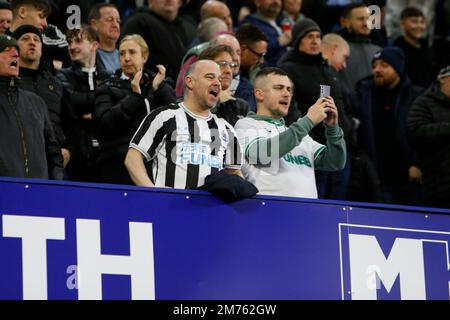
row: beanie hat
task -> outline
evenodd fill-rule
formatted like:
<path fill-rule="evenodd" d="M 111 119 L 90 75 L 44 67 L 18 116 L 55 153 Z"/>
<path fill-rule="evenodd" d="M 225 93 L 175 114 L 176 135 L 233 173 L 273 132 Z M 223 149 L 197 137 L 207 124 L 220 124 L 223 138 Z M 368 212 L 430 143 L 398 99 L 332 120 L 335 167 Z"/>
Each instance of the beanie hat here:
<path fill-rule="evenodd" d="M 442 69 L 441 69 L 438 75 L 438 79 L 440 79 L 450 76 L 450 65 L 446 67 Z"/>
<path fill-rule="evenodd" d="M 12 46 L 16 47 L 19 52 L 19 47 L 17 42 L 16 39 L 10 36 L 5 34 L 1 34 L 0 37 L 0 52 L 2 52 L 7 48 Z"/>
<path fill-rule="evenodd" d="M 438 75 L 438 79 L 441 79 L 445 77 L 450 76 L 450 55 L 446 56 L 448 57 L 445 57 L 440 65 L 440 69 L 441 68 Z"/>
<path fill-rule="evenodd" d="M 400 76 L 402 76 L 404 72 L 405 66 L 405 57 L 402 49 L 398 47 L 394 47 L 393 46 L 389 47 L 386 47 L 380 51 L 375 54 L 372 61 L 373 62 L 380 59 L 386 62 L 392 66 L 398 74 Z"/>
<path fill-rule="evenodd" d="M 296 22 L 293 27 L 292 32 L 292 43 L 294 48 L 298 47 L 298 45 L 303 37 L 307 35 L 308 33 L 313 31 L 317 31 L 321 33 L 321 30 L 317 23 L 313 20 L 308 18 L 303 18 Z"/>
<path fill-rule="evenodd" d="M 0 1 L 0 10 L 8 9 L 11 10 L 10 4 L 8 2 L 1 0 Z"/>
<path fill-rule="evenodd" d="M 32 25 L 22 25 L 13 32 L 12 35 L 16 40 L 19 40 L 21 36 L 27 33 L 33 33 L 39 36 L 42 44 L 43 38 L 42 40 L 42 36 L 40 30 Z"/>

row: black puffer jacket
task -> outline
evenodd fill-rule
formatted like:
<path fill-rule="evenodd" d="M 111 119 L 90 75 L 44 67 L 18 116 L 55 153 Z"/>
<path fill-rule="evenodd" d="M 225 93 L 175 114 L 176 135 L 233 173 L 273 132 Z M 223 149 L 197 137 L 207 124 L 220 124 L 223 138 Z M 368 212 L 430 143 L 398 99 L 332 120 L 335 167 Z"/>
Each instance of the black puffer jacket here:
<path fill-rule="evenodd" d="M 93 114 L 95 105 L 95 89 L 97 89 L 98 85 L 109 78 L 109 74 L 102 69 L 96 70 L 93 74 L 94 91 L 90 89 L 89 82 L 89 73 L 83 72 L 80 66 L 73 65 L 73 66 L 61 70 L 56 76 L 62 81 L 64 92 L 63 96 L 64 106 L 64 119 L 67 124 L 67 145 L 72 153 L 81 153 L 84 157 L 90 154 L 90 148 L 85 145 L 91 143 L 90 135 L 95 131 L 91 121 L 84 119 L 82 115 Z"/>
<path fill-rule="evenodd" d="M 62 101 L 63 89 L 61 81 L 54 76 L 51 71 L 42 65 L 38 70 L 36 70 L 20 67 L 20 76 L 19 87 L 32 92 L 41 97 L 45 102 L 48 108 L 49 115 L 54 129 L 57 140 L 60 146 L 62 146 L 65 140 L 65 135 L 62 126 L 61 119 Z"/>
<path fill-rule="evenodd" d="M 93 89 L 89 84 L 89 73 L 83 71 L 79 65 L 72 65 L 71 67 L 63 69 L 57 74 L 63 85 L 63 123 L 67 138 L 64 146 L 71 151 L 71 160 L 66 168 L 70 179 L 93 181 L 95 177 L 89 177 L 90 168 L 94 168 L 96 163 L 93 147 L 93 141 L 98 140 L 98 135 L 96 126 L 89 114 L 92 116 L 94 112 L 95 102 L 95 91 L 100 83 L 109 78 L 109 74 L 103 69 L 98 66 L 92 74 L 92 79 Z"/>
<path fill-rule="evenodd" d="M 417 150 L 419 161 L 419 167 L 423 170 L 424 195 L 429 202 L 440 201 L 446 199 L 450 205 L 450 98 L 444 95 L 437 84 L 431 87 L 421 96 L 416 99 L 412 106 L 408 116 L 408 130 L 412 144 Z"/>
<path fill-rule="evenodd" d="M 336 73 L 320 55 L 308 55 L 297 50 L 290 50 L 282 59 L 280 63 L 280 68 L 287 72 L 294 85 L 294 99 L 297 105 L 298 111 L 295 107 L 295 104 L 291 104 L 288 115 L 285 119 L 287 126 L 294 122 L 301 116 L 306 115 L 309 107 L 316 103 L 320 96 L 320 85 L 329 85 L 331 88 L 331 94 L 338 109 L 339 126 L 343 129 L 347 144 L 350 145 L 349 139 L 353 134 L 353 127 L 350 114 L 346 110 L 341 87 L 338 82 Z M 314 140 L 325 145 L 326 141 L 323 125 L 314 127 L 310 134 Z"/>
<path fill-rule="evenodd" d="M 122 166 L 131 140 L 141 122 L 148 113 L 145 98 L 149 99 L 150 111 L 162 106 L 175 102 L 175 94 L 173 89 L 167 83 L 163 82 L 155 93 L 152 88 L 152 84 L 155 74 L 145 70 L 141 87 L 142 95 L 132 92 L 130 80 L 123 79 L 118 73 L 100 85 L 96 93 L 94 119 L 97 123 L 99 132 L 101 150 L 100 155 L 100 166 L 115 164 Z"/>
<path fill-rule="evenodd" d="M 0 77 L 0 176 L 5 176 L 26 178 L 49 179 L 63 179 L 64 173 L 63 164 L 63 160 L 59 146 L 56 140 L 52 125 L 50 121 L 46 104 L 40 97 L 31 92 L 18 88 L 16 79 Z"/>

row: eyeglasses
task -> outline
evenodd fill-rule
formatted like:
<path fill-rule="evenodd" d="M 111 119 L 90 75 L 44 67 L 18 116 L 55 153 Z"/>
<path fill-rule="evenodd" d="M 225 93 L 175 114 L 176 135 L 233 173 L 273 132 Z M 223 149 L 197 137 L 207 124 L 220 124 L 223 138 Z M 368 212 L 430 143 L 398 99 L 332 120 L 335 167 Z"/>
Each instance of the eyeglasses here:
<path fill-rule="evenodd" d="M 217 61 L 219 62 L 215 62 L 220 66 L 218 67 L 222 68 L 226 66 L 228 66 L 232 69 L 233 69 L 237 67 L 237 64 L 233 62 L 221 61 Z"/>
<path fill-rule="evenodd" d="M 259 53 L 254 50 L 249 46 L 246 47 L 250 50 L 248 51 L 250 51 L 260 59 L 264 57 L 266 55 L 266 51 L 262 53 Z"/>

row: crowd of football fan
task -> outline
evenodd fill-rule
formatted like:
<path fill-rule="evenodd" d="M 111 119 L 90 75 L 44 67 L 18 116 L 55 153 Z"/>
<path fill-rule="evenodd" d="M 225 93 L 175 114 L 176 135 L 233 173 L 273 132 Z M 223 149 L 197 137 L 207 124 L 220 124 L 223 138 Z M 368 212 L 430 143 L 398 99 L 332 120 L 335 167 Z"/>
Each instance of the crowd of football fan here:
<path fill-rule="evenodd" d="M 377 1 L 323 0 L 149 0 L 124 1 L 0 0 L 0 176 L 182 188 L 197 188 L 205 184 L 205 178 L 223 172 L 254 184 L 261 194 L 450 208 L 450 0 L 381 0 Z"/>

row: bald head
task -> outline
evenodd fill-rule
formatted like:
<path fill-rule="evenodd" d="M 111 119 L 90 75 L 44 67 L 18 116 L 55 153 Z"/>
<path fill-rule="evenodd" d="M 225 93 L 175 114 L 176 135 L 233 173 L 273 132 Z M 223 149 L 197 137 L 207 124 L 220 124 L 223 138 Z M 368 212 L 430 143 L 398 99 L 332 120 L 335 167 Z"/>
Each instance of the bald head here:
<path fill-rule="evenodd" d="M 215 106 L 219 100 L 219 97 L 221 90 L 220 78 L 221 74 L 219 65 L 215 62 L 211 60 L 199 60 L 191 65 L 186 72 L 184 80 L 184 102 L 191 111 L 201 113 L 209 110 Z"/>
<path fill-rule="evenodd" d="M 330 33 L 324 36 L 322 40 L 322 55 L 325 60 L 327 60 L 329 65 L 337 71 L 340 71 L 346 68 L 346 61 L 350 55 L 350 48 L 346 40 L 337 34 Z"/>
<path fill-rule="evenodd" d="M 220 75 L 220 69 L 217 63 L 211 60 L 199 60 L 190 65 L 186 71 L 184 79 L 185 79 L 184 83 L 186 89 L 186 86 L 190 89 L 193 89 L 190 87 L 185 85 L 193 79 L 197 79 L 208 73 L 213 72 L 214 72 L 218 75 Z"/>
<path fill-rule="evenodd" d="M 225 22 L 230 32 L 233 30 L 233 23 L 230 11 L 228 7 L 225 3 L 215 0 L 208 0 L 201 6 L 200 12 L 201 20 L 212 17 L 217 17 Z"/>
<path fill-rule="evenodd" d="M 203 42 L 207 42 L 211 41 L 215 38 L 217 34 L 228 31 L 228 28 L 224 21 L 218 18 L 215 17 L 211 17 L 204 20 L 198 25 L 197 32 L 198 37 L 201 43 Z"/>
<path fill-rule="evenodd" d="M 331 46 L 335 45 L 343 48 L 346 49 L 350 50 L 349 44 L 347 42 L 344 38 L 337 34 L 333 33 L 328 33 L 330 34 L 326 34 L 322 39 L 322 45 L 325 46 Z"/>

